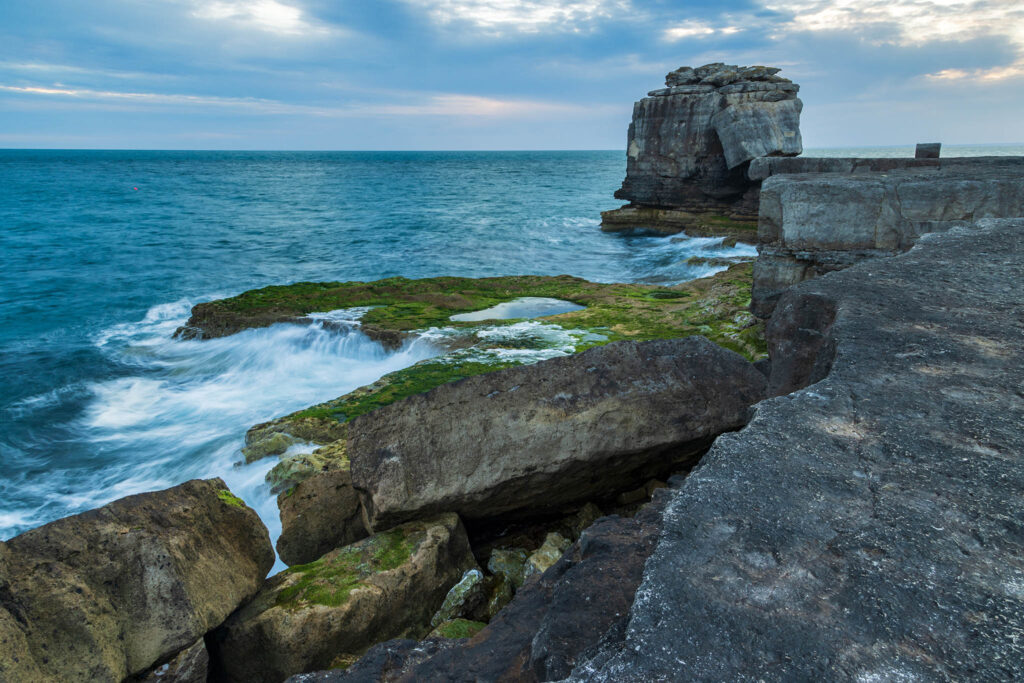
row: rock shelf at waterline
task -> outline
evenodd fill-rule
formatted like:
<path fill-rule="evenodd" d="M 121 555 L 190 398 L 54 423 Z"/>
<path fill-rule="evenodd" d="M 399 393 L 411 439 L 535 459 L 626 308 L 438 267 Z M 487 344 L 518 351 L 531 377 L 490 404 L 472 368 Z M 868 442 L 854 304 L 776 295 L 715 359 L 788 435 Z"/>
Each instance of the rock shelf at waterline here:
<path fill-rule="evenodd" d="M 250 291 L 233 298 L 198 304 L 183 331 L 204 339 L 271 323 L 324 317 L 313 312 L 345 309 L 344 319 L 353 320 L 352 310 L 360 312 L 359 329 L 375 339 L 425 339 L 446 350 L 443 354 L 389 374 L 370 384 L 340 397 L 258 425 L 249 430 L 243 452 L 249 463 L 270 456 L 286 456 L 267 476 L 275 492 L 285 490 L 315 472 L 348 467 L 346 448 L 346 422 L 363 414 L 449 382 L 489 372 L 579 352 L 615 341 L 663 339 L 701 335 L 754 361 L 764 357 L 763 327 L 746 311 L 750 303 L 751 265 L 743 262 L 713 276 L 670 287 L 635 284 L 601 284 L 570 277 L 433 278 L 418 280 L 395 278 L 367 283 L 300 283 Z M 537 297 L 572 303 L 578 310 L 527 320 L 519 318 L 481 321 L 450 320 L 452 315 L 489 309 L 511 301 Z M 312 444 L 301 453 L 301 443 Z"/>

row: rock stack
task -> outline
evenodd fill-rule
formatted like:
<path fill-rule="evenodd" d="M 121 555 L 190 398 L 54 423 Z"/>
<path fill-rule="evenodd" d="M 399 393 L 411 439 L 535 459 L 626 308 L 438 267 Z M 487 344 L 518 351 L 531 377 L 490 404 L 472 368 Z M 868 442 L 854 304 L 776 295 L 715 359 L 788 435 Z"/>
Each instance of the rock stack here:
<path fill-rule="evenodd" d="M 746 171 L 750 161 L 763 156 L 795 156 L 803 151 L 798 121 L 803 104 L 797 96 L 799 86 L 777 75 L 780 69 L 762 66 L 744 67 L 715 63 L 696 68 L 682 67 L 666 75 L 666 88 L 653 91 L 634 105 L 633 119 L 629 128 L 627 176 L 616 197 L 631 202 L 628 206 L 602 214 L 604 230 L 647 229 L 669 232 L 700 229 L 704 225 L 730 221 L 757 222 L 759 183 L 749 180 Z"/>

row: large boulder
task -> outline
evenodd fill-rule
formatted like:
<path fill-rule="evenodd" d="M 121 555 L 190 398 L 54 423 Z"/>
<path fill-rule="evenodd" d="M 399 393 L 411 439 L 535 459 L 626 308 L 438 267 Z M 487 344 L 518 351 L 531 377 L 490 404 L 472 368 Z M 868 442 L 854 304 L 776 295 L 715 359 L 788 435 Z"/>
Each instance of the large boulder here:
<path fill-rule="evenodd" d="M 331 552 L 312 563 L 293 567 L 270 578 L 253 601 L 234 614 L 208 641 L 227 681 L 276 683 L 295 673 L 327 668 L 353 659 L 375 643 L 402 636 L 423 637 L 429 630 L 429 623 L 451 587 L 475 564 L 462 523 L 455 514 L 446 514 L 429 520 L 410 523 Z"/>
<path fill-rule="evenodd" d="M 220 479 L 191 481 L 164 491 L 131 496 L 91 511 L 55 521 L 0 544 L 0 681 L 66 680 L 120 681 L 175 658 L 175 654 L 192 646 L 258 590 L 275 559 L 267 530 L 254 512 L 231 494 Z"/>
<path fill-rule="evenodd" d="M 474 377 L 440 387 L 361 416 L 349 425 L 349 448 L 354 486 L 362 491 L 370 525 L 377 530 L 448 509 L 470 519 L 537 516 L 636 487 L 654 477 L 660 477 L 694 459 L 716 435 L 745 425 L 752 405 L 764 396 L 765 378 L 747 360 L 700 337 L 642 342 L 617 342 L 578 354 Z"/>
<path fill-rule="evenodd" d="M 339 469 L 318 474 L 301 482 L 278 496 L 282 531 L 276 545 L 281 560 L 290 566 L 312 562 L 331 550 L 360 540 L 368 535 L 363 522 L 359 498 L 352 485 L 350 471 Z"/>

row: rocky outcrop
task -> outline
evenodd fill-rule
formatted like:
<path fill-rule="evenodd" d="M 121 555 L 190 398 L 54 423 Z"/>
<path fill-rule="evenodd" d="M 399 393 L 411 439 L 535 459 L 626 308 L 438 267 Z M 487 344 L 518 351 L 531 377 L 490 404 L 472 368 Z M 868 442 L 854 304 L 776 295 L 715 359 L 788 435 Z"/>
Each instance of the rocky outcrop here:
<path fill-rule="evenodd" d="M 361 491 L 370 524 L 375 530 L 444 510 L 455 511 L 469 520 L 550 515 L 571 505 L 615 494 L 677 469 L 696 458 L 717 434 L 745 425 L 751 405 L 763 397 L 764 377 L 749 362 L 699 336 L 682 339 L 613 343 L 570 356 L 464 379 L 368 413 L 350 423 L 348 447 L 354 486 Z"/>
<path fill-rule="evenodd" d="M 0 544 L 0 681 L 82 680 L 119 681 L 170 661 L 187 662 L 174 669 L 188 672 L 190 657 L 176 658 L 179 651 L 201 649 L 201 638 L 256 592 L 275 560 L 267 531 L 255 513 L 228 491 L 221 479 L 191 481 L 167 490 L 127 497 L 92 511 L 54 521 Z"/>
<path fill-rule="evenodd" d="M 716 63 L 693 69 L 684 67 L 667 75 L 667 88 L 650 92 L 648 97 L 636 102 L 627 140 L 627 177 L 615 197 L 632 202 L 628 208 L 603 214 L 604 230 L 643 228 L 672 232 L 705 224 L 707 214 L 749 221 L 756 221 L 758 184 L 748 179 L 746 171 L 750 161 L 759 157 L 798 155 L 803 149 L 798 125 L 802 104 L 797 97 L 799 86 L 777 75 L 778 69 L 766 67 L 739 67 Z M 662 210 L 664 221 L 651 223 L 653 216 L 636 210 L 640 208 Z"/>
<path fill-rule="evenodd" d="M 772 176 L 763 182 L 758 230 L 759 256 L 755 264 L 751 311 L 762 317 L 769 316 L 777 299 L 791 285 L 871 258 L 889 256 L 909 249 L 922 234 L 967 224 L 984 217 L 1024 216 L 1024 159 L 994 159 L 990 162 L 967 160 L 929 168 L 897 169 L 884 173 L 828 173 Z"/>
<path fill-rule="evenodd" d="M 148 674 L 140 679 L 140 683 L 206 683 L 209 676 L 209 657 L 204 640 L 200 639 L 190 647 L 180 652 L 170 660 L 153 668 Z"/>
<path fill-rule="evenodd" d="M 251 603 L 239 610 L 207 640 L 221 668 L 219 674 L 229 681 L 277 683 L 291 675 L 350 662 L 375 643 L 402 636 L 423 637 L 429 630 L 430 619 L 461 575 L 475 565 L 463 526 L 455 514 L 447 514 L 433 519 L 410 523 L 333 551 L 314 562 L 293 567 L 270 578 Z"/>
<path fill-rule="evenodd" d="M 654 501 L 632 519 L 613 516 L 603 518 L 584 531 L 580 539 L 550 569 L 528 581 L 512 601 L 489 625 L 469 640 L 440 646 L 429 640 L 419 648 L 409 647 L 408 641 L 389 641 L 376 646 L 347 671 L 326 671 L 294 677 L 292 683 L 343 681 L 347 683 L 391 681 L 546 681 L 563 679 L 583 656 L 603 639 L 624 633 L 620 624 L 627 614 L 642 574 L 645 560 L 652 551 L 661 525 L 667 490 L 657 492 Z"/>
<path fill-rule="evenodd" d="M 795 286 L 776 307 L 792 320 L 820 326 L 809 338 L 818 349 L 784 370 L 792 383 L 800 373 L 813 381 L 813 366 L 830 368 L 820 381 L 795 393 L 761 402 L 751 423 L 741 432 L 722 436 L 670 498 L 655 550 L 646 564 L 621 643 L 607 642 L 574 668 L 573 681 L 666 680 L 1015 680 L 1024 677 L 1020 635 L 1024 630 L 1024 498 L 1024 432 L 1021 295 L 1024 278 L 1024 220 L 981 221 L 978 226 L 925 235 L 909 253 L 866 263 Z M 833 312 L 813 314 L 825 303 Z"/>
<path fill-rule="evenodd" d="M 282 531 L 276 545 L 281 560 L 289 565 L 303 564 L 314 561 L 330 550 L 356 542 L 368 535 L 362 520 L 362 513 L 358 496 L 352 486 L 350 472 L 346 470 L 333 470 L 308 478 L 277 497 L 282 527 Z"/>

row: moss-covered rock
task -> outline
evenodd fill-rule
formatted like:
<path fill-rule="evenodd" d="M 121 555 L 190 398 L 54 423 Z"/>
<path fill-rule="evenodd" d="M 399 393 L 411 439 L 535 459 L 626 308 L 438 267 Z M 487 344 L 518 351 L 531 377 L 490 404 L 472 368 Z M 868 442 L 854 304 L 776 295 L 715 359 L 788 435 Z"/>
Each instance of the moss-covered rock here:
<path fill-rule="evenodd" d="M 470 638 L 474 636 L 481 630 L 486 627 L 486 623 L 464 619 L 463 618 L 446 621 L 437 626 L 428 636 L 451 639 L 457 639 Z"/>
<path fill-rule="evenodd" d="M 220 661 L 229 680 L 278 682 L 298 672 L 327 668 L 340 659 L 349 661 L 375 643 L 398 637 L 421 637 L 429 631 L 429 622 L 450 589 L 466 571 L 475 565 L 462 524 L 456 515 L 448 514 L 428 520 L 406 524 L 333 551 L 308 564 L 294 566 L 270 578 L 253 601 L 234 614 L 209 640 L 215 658 Z"/>
<path fill-rule="evenodd" d="M 337 469 L 311 476 L 278 496 L 282 530 L 276 546 L 281 560 L 289 565 L 305 564 L 313 561 L 333 549 L 353 543 L 368 536 L 362 520 L 361 503 L 352 485 L 350 472 L 346 469 Z"/>
<path fill-rule="evenodd" d="M 265 479 L 271 486 L 271 492 L 276 494 L 294 487 L 301 482 L 318 474 L 339 470 L 348 470 L 350 466 L 346 451 L 346 442 L 342 439 L 317 449 L 311 453 L 302 453 L 285 457 L 267 473 Z"/>
<path fill-rule="evenodd" d="M 508 580 L 515 588 L 521 587 L 525 579 L 525 567 L 528 556 L 527 551 L 521 548 L 500 548 L 493 551 L 487 563 L 487 568 L 492 574 L 501 576 Z"/>
<path fill-rule="evenodd" d="M 523 567 L 523 575 L 526 580 L 531 576 L 543 573 L 557 562 L 573 542 L 556 532 L 551 532 L 546 537 L 542 546 L 529 555 Z"/>
<path fill-rule="evenodd" d="M 445 622 L 460 618 L 474 620 L 486 619 L 486 607 L 490 592 L 489 588 L 492 580 L 484 577 L 483 573 L 476 567 L 467 571 L 459 582 L 449 591 L 442 605 L 432 618 L 430 625 L 435 628 Z"/>
<path fill-rule="evenodd" d="M 0 681 L 119 681 L 144 675 L 155 666 L 175 659 L 177 653 L 202 643 L 201 638 L 256 593 L 275 560 L 267 531 L 255 513 L 229 491 L 222 480 L 194 480 L 163 491 L 129 496 L 97 509 L 51 522 L 0 544 Z"/>

